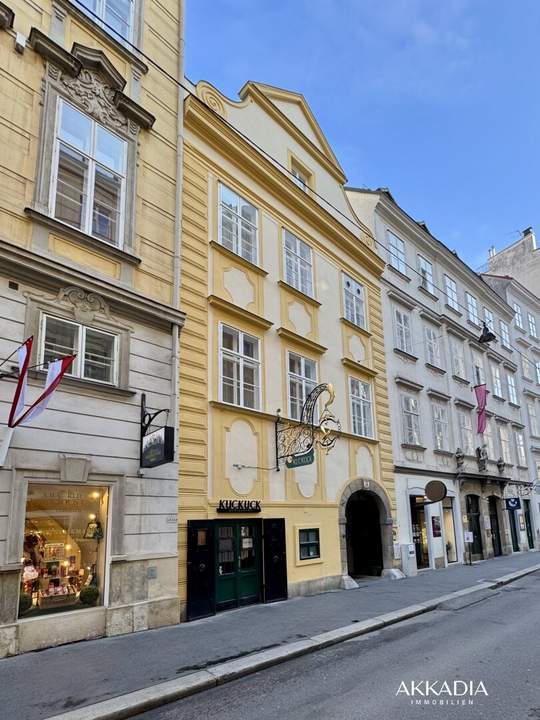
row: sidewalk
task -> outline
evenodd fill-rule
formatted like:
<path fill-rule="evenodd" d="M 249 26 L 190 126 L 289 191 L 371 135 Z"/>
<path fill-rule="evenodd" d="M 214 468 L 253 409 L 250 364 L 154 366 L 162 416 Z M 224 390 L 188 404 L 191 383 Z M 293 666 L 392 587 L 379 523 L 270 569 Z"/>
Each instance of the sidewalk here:
<path fill-rule="evenodd" d="M 218 615 L 207 619 L 156 630 L 67 645 L 0 660 L 0 715 L 7 720 L 39 720 L 182 676 L 221 662 L 290 643 L 466 588 L 540 563 L 540 553 L 532 552 L 502 557 L 468 566 L 459 565 L 436 571 L 424 571 L 416 577 L 399 580 L 379 579 L 367 580 L 357 589 L 333 592 L 267 605 L 256 605 Z"/>

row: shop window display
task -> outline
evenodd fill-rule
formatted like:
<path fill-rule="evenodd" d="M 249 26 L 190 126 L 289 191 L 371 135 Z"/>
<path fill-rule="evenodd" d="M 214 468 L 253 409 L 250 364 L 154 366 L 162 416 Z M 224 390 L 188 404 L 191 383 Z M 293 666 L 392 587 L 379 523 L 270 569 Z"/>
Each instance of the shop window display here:
<path fill-rule="evenodd" d="M 81 609 L 103 603 L 102 593 L 105 565 L 105 537 L 108 507 L 108 489 L 103 487 L 60 484 L 31 483 L 28 487 L 25 522 L 19 609 L 19 617 L 30 617 L 51 612 Z"/>

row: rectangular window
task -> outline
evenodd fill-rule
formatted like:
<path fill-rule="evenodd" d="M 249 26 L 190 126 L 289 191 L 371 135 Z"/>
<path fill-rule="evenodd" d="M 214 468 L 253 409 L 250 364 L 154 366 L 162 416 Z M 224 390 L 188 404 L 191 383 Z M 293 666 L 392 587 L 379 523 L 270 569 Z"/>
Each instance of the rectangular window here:
<path fill-rule="evenodd" d="M 42 315 L 41 336 L 39 363 L 44 364 L 76 353 L 77 357 L 66 374 L 71 376 L 109 384 L 117 384 L 117 339 L 116 335 L 52 316 Z"/>
<path fill-rule="evenodd" d="M 499 436 L 501 447 L 503 461 L 507 464 L 512 464 L 512 457 L 511 446 L 508 428 L 506 424 L 499 424 Z"/>
<path fill-rule="evenodd" d="M 482 359 L 480 355 L 476 354 L 473 350 L 472 356 L 473 360 L 473 365 L 474 381 L 475 385 L 480 385 L 485 383 L 485 377 Z"/>
<path fill-rule="evenodd" d="M 433 267 L 432 263 L 425 258 L 419 254 L 418 259 L 419 270 L 421 279 L 421 287 L 432 294 L 435 294 L 435 291 L 433 277 Z"/>
<path fill-rule="evenodd" d="M 372 438 L 374 437 L 371 387 L 368 383 L 360 381 L 355 378 L 349 378 L 351 411 L 353 431 L 355 435 Z"/>
<path fill-rule="evenodd" d="M 124 217 L 126 142 L 61 99 L 58 106 L 59 117 L 53 165 L 55 179 L 52 185 L 54 201 L 54 218 L 116 246 L 121 246 Z"/>
<path fill-rule="evenodd" d="M 317 382 L 317 369 L 315 361 L 304 357 L 292 352 L 288 352 L 288 375 L 289 407 L 289 416 L 294 419 L 300 420 L 303 406 L 308 396 L 315 387 Z"/>
<path fill-rule="evenodd" d="M 515 323 L 517 327 L 523 330 L 525 329 L 524 324 L 522 310 L 519 304 L 514 302 L 512 306 L 515 312 Z"/>
<path fill-rule="evenodd" d="M 464 349 L 463 343 L 460 340 L 452 339 L 451 343 L 453 352 L 452 353 L 452 371 L 454 375 L 465 380 L 466 376 L 465 364 Z"/>
<path fill-rule="evenodd" d="M 524 437 L 523 432 L 519 431 L 515 431 L 515 439 L 517 455 L 517 461 L 519 466 L 526 467 L 527 463 L 525 445 Z"/>
<path fill-rule="evenodd" d="M 500 372 L 500 368 L 496 365 L 492 365 L 491 369 L 493 388 L 493 394 L 501 399 L 503 396 L 502 385 Z"/>
<path fill-rule="evenodd" d="M 412 341 L 410 321 L 410 315 L 396 307 L 394 310 L 394 326 L 396 347 L 406 353 L 412 354 Z"/>
<path fill-rule="evenodd" d="M 250 203 L 225 185 L 220 184 L 219 189 L 220 193 L 219 200 L 219 241 L 223 246 L 252 263 L 257 265 L 258 255 L 258 233 L 257 228 L 258 216 L 257 209 Z"/>
<path fill-rule="evenodd" d="M 484 321 L 486 325 L 490 330 L 494 330 L 494 321 L 493 314 L 491 311 L 484 307 Z"/>
<path fill-rule="evenodd" d="M 300 560 L 304 560 L 318 558 L 320 557 L 320 535 L 318 527 L 311 529 L 299 529 L 299 548 Z"/>
<path fill-rule="evenodd" d="M 414 445 L 421 445 L 420 423 L 419 414 L 418 400 L 415 396 L 409 395 L 402 395 L 401 400 L 403 431 L 403 439 L 405 444 Z"/>
<path fill-rule="evenodd" d="M 366 329 L 366 312 L 365 293 L 364 286 L 344 273 L 343 278 L 344 304 L 345 318 L 356 325 L 362 328 Z"/>
<path fill-rule="evenodd" d="M 438 450 L 449 450 L 449 432 L 448 411 L 447 404 L 434 401 L 432 403 L 432 410 L 434 429 L 435 448 Z"/>
<path fill-rule="evenodd" d="M 500 330 L 501 342 L 504 347 L 510 348 L 510 339 L 509 328 L 508 324 L 500 320 Z"/>
<path fill-rule="evenodd" d="M 309 173 L 297 163 L 293 160 L 291 163 L 291 173 L 293 180 L 304 192 L 308 192 L 310 184 L 311 174 Z"/>
<path fill-rule="evenodd" d="M 103 27 L 106 32 L 112 32 L 113 37 L 120 42 L 128 41 L 133 43 L 133 2 L 130 0 L 83 0 L 82 6 L 87 9 L 92 13 L 90 16 L 93 20 Z M 98 16 L 98 18 L 94 18 L 94 14 Z"/>
<path fill-rule="evenodd" d="M 458 420 L 460 432 L 460 436 L 461 448 L 464 454 L 470 456 L 474 455 L 474 438 L 472 426 L 471 414 L 469 410 L 459 409 L 458 412 Z"/>
<path fill-rule="evenodd" d="M 390 265 L 406 276 L 406 269 L 405 244 L 403 240 L 390 231 L 388 231 L 388 238 L 389 260 Z"/>
<path fill-rule="evenodd" d="M 446 303 L 454 310 L 459 311 L 459 305 L 457 289 L 457 285 L 455 281 L 451 278 L 446 275 L 444 276 L 445 286 Z"/>
<path fill-rule="evenodd" d="M 226 403 L 253 409 L 260 409 L 260 362 L 259 339 L 232 327 L 222 324 L 220 328 L 220 342 L 221 400 Z"/>
<path fill-rule="evenodd" d="M 288 284 L 309 296 L 313 296 L 312 252 L 310 247 L 304 242 L 287 230 L 284 230 L 284 245 L 285 279 Z"/>
<path fill-rule="evenodd" d="M 538 360 L 534 362 L 536 363 L 535 364 L 536 382 L 540 384 L 540 360 Z"/>
<path fill-rule="evenodd" d="M 527 379 L 532 379 L 531 363 L 527 355 L 521 352 L 521 356 L 523 376 Z"/>
<path fill-rule="evenodd" d="M 528 313 L 528 316 L 529 334 L 534 338 L 538 337 L 537 336 L 536 321 L 535 316 L 530 313 Z"/>
<path fill-rule="evenodd" d="M 27 493 L 19 609 L 19 617 L 29 618 L 61 610 L 71 611 L 103 604 L 103 581 L 105 574 L 106 539 L 108 504 L 108 488 L 101 486 L 37 483 L 29 483 Z"/>
<path fill-rule="evenodd" d="M 535 402 L 531 400 L 527 402 L 527 406 L 529 422 L 530 434 L 537 437 L 539 435 L 537 414 Z"/>
<path fill-rule="evenodd" d="M 479 317 L 478 312 L 478 306 L 477 299 L 469 293 L 467 292 L 465 293 L 467 308 L 467 316 L 469 321 L 476 325 L 480 325 Z"/>
<path fill-rule="evenodd" d="M 488 418 L 486 422 L 486 428 L 483 437 L 484 444 L 485 444 L 489 459 L 494 460 L 496 459 L 496 454 L 493 435 L 492 421 Z"/>
<path fill-rule="evenodd" d="M 426 326 L 425 331 L 426 357 L 426 362 L 435 367 L 441 367 L 440 346 L 439 347 L 440 331 L 434 328 Z"/>
<path fill-rule="evenodd" d="M 510 402 L 516 405 L 518 404 L 515 378 L 513 374 L 507 374 L 507 378 L 508 398 Z"/>

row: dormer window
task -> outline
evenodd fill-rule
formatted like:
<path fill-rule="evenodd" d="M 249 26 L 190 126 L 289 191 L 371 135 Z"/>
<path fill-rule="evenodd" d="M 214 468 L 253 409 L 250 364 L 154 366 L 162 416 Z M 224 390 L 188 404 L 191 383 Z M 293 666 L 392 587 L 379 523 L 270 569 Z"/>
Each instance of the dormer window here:
<path fill-rule="evenodd" d="M 295 159 L 291 159 L 291 173 L 293 181 L 305 192 L 308 192 L 312 184 L 312 174 L 302 165 L 297 161 Z"/>

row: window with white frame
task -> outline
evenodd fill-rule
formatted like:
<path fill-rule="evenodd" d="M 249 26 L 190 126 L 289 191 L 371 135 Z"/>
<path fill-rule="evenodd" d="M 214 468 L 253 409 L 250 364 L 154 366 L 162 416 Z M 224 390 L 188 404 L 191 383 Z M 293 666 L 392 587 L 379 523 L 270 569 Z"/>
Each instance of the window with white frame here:
<path fill-rule="evenodd" d="M 421 280 L 421 287 L 432 294 L 435 294 L 435 291 L 433 275 L 433 267 L 432 263 L 422 256 L 418 254 L 418 263 Z"/>
<path fill-rule="evenodd" d="M 493 433 L 492 420 L 487 417 L 485 430 L 483 434 L 483 441 L 486 447 L 486 450 L 488 454 L 488 458 L 492 460 L 496 460 L 496 454 Z"/>
<path fill-rule="evenodd" d="M 474 454 L 474 438 L 472 424 L 471 414 L 468 409 L 460 408 L 458 411 L 458 420 L 460 435 L 461 448 L 463 453 L 470 456 Z"/>
<path fill-rule="evenodd" d="M 539 430 L 537 412 L 535 403 L 532 399 L 527 402 L 527 407 L 529 423 L 530 432 L 532 436 L 539 437 Z"/>
<path fill-rule="evenodd" d="M 418 401 L 416 396 L 404 393 L 401 397 L 402 420 L 403 432 L 403 443 L 410 445 L 421 445 L 420 420 Z"/>
<path fill-rule="evenodd" d="M 437 329 L 426 325 L 425 330 L 426 360 L 426 362 L 435 367 L 441 367 L 441 358 L 439 341 L 440 339 L 440 331 Z"/>
<path fill-rule="evenodd" d="M 494 320 L 493 313 L 488 309 L 484 307 L 484 321 L 486 325 L 490 330 L 494 330 Z"/>
<path fill-rule="evenodd" d="M 515 323 L 517 327 L 523 330 L 525 329 L 524 324 L 522 311 L 521 307 L 518 303 L 514 302 L 512 306 L 515 312 Z"/>
<path fill-rule="evenodd" d="M 134 42 L 133 27 L 134 13 L 132 0 L 82 0 L 82 6 L 93 14 L 89 16 L 108 32 L 112 32 L 113 37 L 120 42 Z M 98 15 L 97 19 L 94 15 Z"/>
<path fill-rule="evenodd" d="M 448 408 L 447 403 L 439 401 L 433 400 L 431 404 L 432 410 L 434 433 L 435 449 L 442 451 L 449 451 L 449 431 Z"/>
<path fill-rule="evenodd" d="M 65 375 L 113 385 L 117 383 L 118 365 L 118 338 L 115 334 L 49 315 L 42 315 L 41 322 L 39 364 L 44 364 L 74 354 L 78 355 Z"/>
<path fill-rule="evenodd" d="M 373 414 L 371 386 L 367 383 L 351 377 L 349 380 L 351 409 L 352 429 L 353 434 L 370 438 L 374 438 L 373 423 Z"/>
<path fill-rule="evenodd" d="M 288 230 L 284 230 L 284 253 L 285 279 L 288 284 L 309 296 L 313 296 L 313 279 L 312 256 L 312 250 L 307 244 L 298 238 Z"/>
<path fill-rule="evenodd" d="M 474 381 L 475 385 L 481 385 L 485 383 L 485 377 L 483 363 L 481 356 L 473 351 L 472 355 L 473 361 L 473 367 Z"/>
<path fill-rule="evenodd" d="M 296 162 L 293 159 L 291 162 L 291 173 L 293 181 L 305 192 L 308 192 L 311 178 L 311 174 L 303 168 Z"/>
<path fill-rule="evenodd" d="M 308 396 L 315 387 L 317 382 L 317 367 L 315 361 L 297 354 L 289 351 L 288 354 L 288 394 L 289 416 L 294 419 L 300 420 L 303 406 Z"/>
<path fill-rule="evenodd" d="M 220 329 L 220 350 L 221 398 L 223 402 L 252 409 L 259 409 L 260 405 L 260 342 L 258 338 L 222 323 Z"/>
<path fill-rule="evenodd" d="M 447 275 L 444 275 L 445 288 L 446 302 L 448 306 L 455 310 L 459 312 L 459 303 L 458 298 L 457 285 L 455 281 Z"/>
<path fill-rule="evenodd" d="M 536 382 L 540 384 L 540 360 L 536 360 L 535 362 L 535 366 Z"/>
<path fill-rule="evenodd" d="M 528 313 L 528 317 L 529 335 L 536 339 L 537 335 L 536 320 L 535 316 L 530 313 Z"/>
<path fill-rule="evenodd" d="M 493 394 L 501 399 L 503 396 L 503 394 L 501 378 L 500 369 L 498 365 L 492 364 L 491 369 L 493 388 Z"/>
<path fill-rule="evenodd" d="M 55 218 L 99 239 L 116 246 L 122 246 L 124 218 L 127 142 L 63 100 L 59 100 L 57 129 L 53 165 L 54 178 L 51 187 L 52 193 L 51 206 Z"/>
<path fill-rule="evenodd" d="M 411 354 L 413 349 L 412 343 L 411 326 L 411 322 L 410 315 L 406 312 L 398 308 L 394 308 L 394 328 L 396 347 L 406 353 Z"/>
<path fill-rule="evenodd" d="M 518 430 L 515 433 L 515 440 L 517 455 L 517 462 L 519 466 L 526 467 L 527 463 L 525 445 L 524 435 L 522 431 Z"/>
<path fill-rule="evenodd" d="M 219 243 L 238 255 L 255 264 L 258 260 L 258 232 L 257 228 L 258 218 L 257 209 L 240 195 L 221 183 L 219 189 Z"/>
<path fill-rule="evenodd" d="M 406 276 L 407 265 L 406 267 L 405 245 L 404 241 L 389 230 L 387 234 L 388 238 L 389 260 L 390 265 Z"/>
<path fill-rule="evenodd" d="M 531 379 L 532 377 L 531 363 L 527 355 L 522 351 L 521 356 L 523 376 L 528 379 Z"/>
<path fill-rule="evenodd" d="M 476 325 L 480 325 L 479 317 L 478 312 L 478 306 L 477 299 L 469 293 L 467 291 L 465 294 L 466 299 L 467 311 L 467 316 L 469 321 Z"/>
<path fill-rule="evenodd" d="M 509 328 L 508 324 L 501 320 L 499 322 L 500 327 L 500 331 L 501 341 L 502 345 L 507 348 L 510 348 L 510 339 Z"/>
<path fill-rule="evenodd" d="M 507 377 L 508 401 L 516 405 L 518 404 L 516 384 L 514 375 L 508 372 Z"/>
<path fill-rule="evenodd" d="M 464 347 L 463 342 L 456 338 L 452 338 L 451 342 L 452 352 L 452 371 L 454 376 L 464 379 L 466 378 Z"/>
<path fill-rule="evenodd" d="M 343 274 L 344 309 L 345 313 L 345 318 L 359 327 L 366 329 L 366 314 L 365 291 L 364 286 L 346 274 Z"/>
<path fill-rule="evenodd" d="M 509 430 L 506 424 L 500 422 L 499 427 L 499 438 L 501 447 L 502 457 L 503 461 L 507 464 L 512 464 L 513 460 L 512 457 L 511 444 L 510 439 Z"/>

